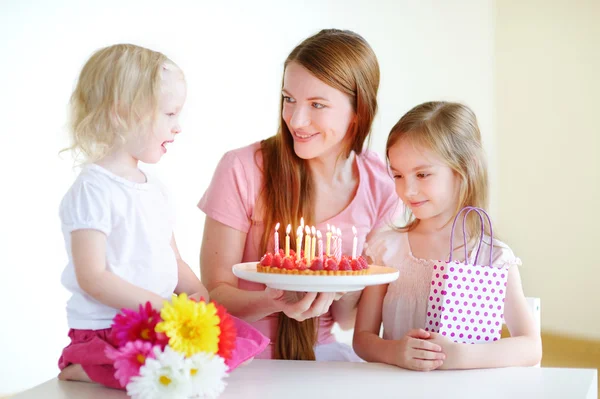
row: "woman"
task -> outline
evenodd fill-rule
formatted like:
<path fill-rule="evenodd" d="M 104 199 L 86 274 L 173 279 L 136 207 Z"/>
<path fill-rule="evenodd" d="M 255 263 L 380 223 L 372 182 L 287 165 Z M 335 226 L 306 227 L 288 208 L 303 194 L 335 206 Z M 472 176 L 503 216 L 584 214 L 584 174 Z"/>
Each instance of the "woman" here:
<path fill-rule="evenodd" d="M 210 185 L 198 205 L 206 214 L 200 261 L 202 281 L 210 291 L 211 298 L 225 306 L 232 314 L 248 321 L 271 339 L 272 344 L 258 357 L 309 360 L 359 360 L 350 347 L 336 343 L 330 329 L 335 321 L 343 328 L 353 328 L 360 291 L 337 297 L 332 293 L 307 293 L 303 295 L 267 288 L 263 285 L 237 279 L 230 270 L 235 263 L 258 260 L 271 247 L 276 222 L 298 225 L 302 216 L 307 225 L 314 225 L 323 232 L 328 224 L 341 228 L 343 237 L 352 237 L 352 225 L 358 229 L 358 253 L 362 251 L 366 239 L 377 229 L 386 225 L 398 204 L 385 164 L 372 152 L 362 150 L 377 109 L 377 94 L 379 83 L 379 66 L 374 52 L 362 37 L 352 32 L 328 29 L 306 39 L 291 52 L 284 65 L 280 127 L 276 135 L 258 143 L 226 153 L 218 165 Z"/>

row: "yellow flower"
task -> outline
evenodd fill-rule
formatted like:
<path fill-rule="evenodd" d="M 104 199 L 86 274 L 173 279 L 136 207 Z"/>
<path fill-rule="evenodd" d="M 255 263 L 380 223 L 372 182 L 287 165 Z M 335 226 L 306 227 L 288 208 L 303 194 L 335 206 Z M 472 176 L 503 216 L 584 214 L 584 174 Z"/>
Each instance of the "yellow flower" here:
<path fill-rule="evenodd" d="M 218 352 L 218 347 L 220 331 L 219 323 L 220 319 L 217 314 L 217 309 L 213 303 L 198 302 L 188 299 L 187 295 L 184 293 L 173 298 L 171 303 L 166 302 L 161 311 L 161 315 L 162 321 L 156 325 L 156 331 L 165 333 L 169 338 L 169 345 L 172 349 L 189 357 L 199 352 L 205 352 L 211 354 Z"/>

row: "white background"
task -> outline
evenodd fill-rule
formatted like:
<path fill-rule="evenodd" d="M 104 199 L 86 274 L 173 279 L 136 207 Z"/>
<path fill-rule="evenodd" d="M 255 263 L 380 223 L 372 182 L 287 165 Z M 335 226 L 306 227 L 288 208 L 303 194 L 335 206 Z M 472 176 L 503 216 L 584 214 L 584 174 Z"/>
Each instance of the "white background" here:
<path fill-rule="evenodd" d="M 17 392 L 57 375 L 56 362 L 68 338 L 64 307 L 68 295 L 60 284 L 60 274 L 67 261 L 57 213 L 59 202 L 76 175 L 70 157 L 57 155 L 68 143 L 65 128 L 67 104 L 81 66 L 97 48 L 125 41 L 162 51 L 184 69 L 188 84 L 188 98 L 182 119 L 183 131 L 155 169 L 174 196 L 178 222 L 175 232 L 182 255 L 198 274 L 198 257 L 204 217 L 195 206 L 210 181 L 214 167 L 224 152 L 273 135 L 276 131 L 283 61 L 296 44 L 321 29 L 333 27 L 353 30 L 363 35 L 376 51 L 381 67 L 379 110 L 373 130 L 372 147 L 382 154 L 388 131 L 409 108 L 423 101 L 446 99 L 466 102 L 477 112 L 487 150 L 493 158 L 494 8 L 491 0 L 437 1 L 223 1 L 63 1 L 0 1 L 0 130 L 1 134 L 0 177 L 0 255 L 0 394 Z"/>

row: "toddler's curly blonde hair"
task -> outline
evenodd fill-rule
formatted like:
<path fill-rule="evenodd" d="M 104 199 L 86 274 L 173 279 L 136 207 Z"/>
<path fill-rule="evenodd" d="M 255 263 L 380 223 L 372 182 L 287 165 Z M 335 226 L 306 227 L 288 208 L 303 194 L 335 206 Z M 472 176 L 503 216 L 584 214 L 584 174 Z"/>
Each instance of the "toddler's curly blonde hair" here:
<path fill-rule="evenodd" d="M 140 132 L 142 126 L 146 126 L 153 121 L 158 104 L 163 69 L 180 69 L 162 53 L 131 44 L 117 44 L 97 50 L 85 64 L 79 76 L 77 84 L 70 100 L 70 116 L 69 129 L 72 141 L 71 146 L 62 151 L 72 151 L 74 158 L 85 163 L 92 163 L 102 158 L 117 145 L 125 142 L 129 134 Z"/>

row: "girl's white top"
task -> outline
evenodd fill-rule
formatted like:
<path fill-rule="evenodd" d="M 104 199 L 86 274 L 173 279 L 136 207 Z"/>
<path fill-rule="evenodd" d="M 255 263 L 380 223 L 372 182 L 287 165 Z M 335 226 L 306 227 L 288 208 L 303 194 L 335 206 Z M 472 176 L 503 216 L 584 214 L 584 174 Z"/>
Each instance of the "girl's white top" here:
<path fill-rule="evenodd" d="M 428 299 L 434 263 L 439 261 L 416 258 L 412 253 L 407 233 L 394 230 L 390 230 L 377 235 L 368 244 L 365 253 L 371 263 L 395 268 L 399 270 L 399 278 L 389 285 L 383 302 L 382 317 L 384 332 L 383 339 L 399 339 L 406 335 L 410 329 L 425 328 Z M 506 244 L 494 239 L 491 248 L 489 236 L 485 236 L 481 248 L 477 261 L 477 265 L 489 265 L 490 247 L 492 250 L 492 265 L 497 268 L 521 265 L 521 261 Z M 469 256 L 469 264 L 473 264 L 476 253 L 474 249 Z M 455 259 L 461 261 L 465 259 Z"/>
<path fill-rule="evenodd" d="M 71 248 L 71 233 L 76 230 L 85 229 L 98 230 L 106 235 L 106 269 L 125 280 L 135 285 L 158 294 L 166 299 L 170 299 L 178 280 L 177 262 L 171 243 L 174 222 L 164 187 L 155 179 L 147 175 L 147 182 L 142 184 L 132 182 L 120 177 L 97 165 L 91 164 L 84 167 L 78 177 L 64 197 L 60 205 L 60 216 L 68 259 L 68 263 L 62 274 L 61 282 L 72 294 L 66 306 L 69 327 L 75 329 L 98 329 L 109 328 L 118 310 L 102 304 L 85 293 L 78 285 L 75 273 Z"/>

